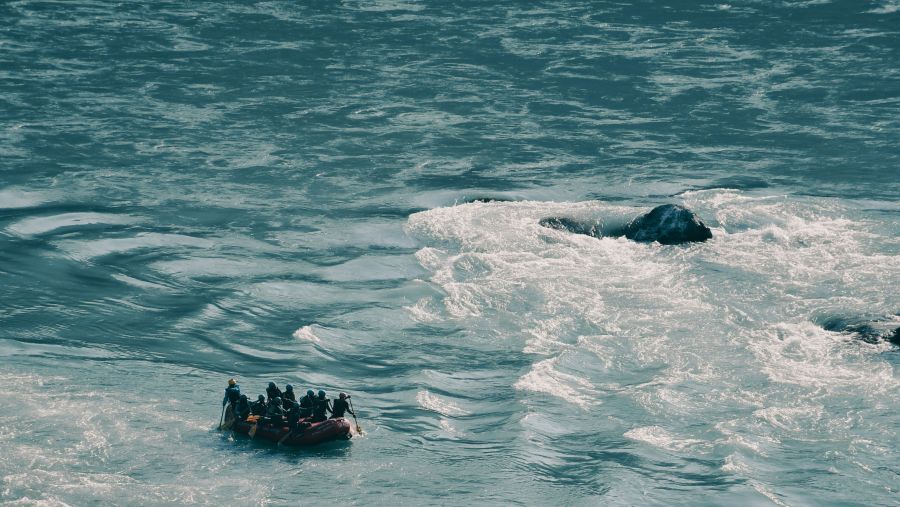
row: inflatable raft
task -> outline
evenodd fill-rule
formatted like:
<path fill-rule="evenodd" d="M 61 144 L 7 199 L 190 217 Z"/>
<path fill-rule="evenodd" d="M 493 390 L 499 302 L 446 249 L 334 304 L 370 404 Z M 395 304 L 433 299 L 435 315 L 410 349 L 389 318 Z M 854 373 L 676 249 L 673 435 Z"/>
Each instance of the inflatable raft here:
<path fill-rule="evenodd" d="M 256 439 L 262 439 L 275 442 L 279 442 L 284 445 L 303 446 L 313 445 L 332 440 L 345 440 L 352 438 L 350 422 L 343 418 L 336 418 L 314 423 L 300 431 L 299 430 L 282 441 L 282 440 L 291 430 L 286 426 L 273 426 L 257 424 L 258 416 L 251 416 L 245 421 L 234 421 L 231 429 L 238 433 L 247 434 Z"/>

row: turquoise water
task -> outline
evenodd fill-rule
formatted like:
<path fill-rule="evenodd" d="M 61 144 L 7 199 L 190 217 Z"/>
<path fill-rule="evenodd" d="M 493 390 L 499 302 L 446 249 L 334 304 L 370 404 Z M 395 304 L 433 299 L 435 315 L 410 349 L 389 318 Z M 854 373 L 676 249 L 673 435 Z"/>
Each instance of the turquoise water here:
<path fill-rule="evenodd" d="M 900 4 L 895 1 L 596 2 L 354 1 L 129 2 L 20 0 L 0 3 L 0 401 L 0 501 L 13 505 L 292 505 L 332 500 L 361 505 L 892 505 L 900 489 L 898 348 L 823 329 L 829 318 L 899 321 L 900 303 Z M 352 393 L 365 435 L 311 449 L 282 449 L 216 432 L 222 390 L 231 375 L 254 397 L 269 382 Z M 708 243 L 669 247 L 575 235 L 538 226 L 549 215 L 621 222 L 668 201 L 687 205 L 714 230 Z"/>

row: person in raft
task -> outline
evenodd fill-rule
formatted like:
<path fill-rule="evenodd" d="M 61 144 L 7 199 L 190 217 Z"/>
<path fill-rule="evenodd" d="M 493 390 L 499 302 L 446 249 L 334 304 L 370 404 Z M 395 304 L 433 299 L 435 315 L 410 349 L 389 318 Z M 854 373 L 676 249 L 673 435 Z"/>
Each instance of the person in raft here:
<path fill-rule="evenodd" d="M 234 378 L 228 379 L 228 386 L 225 390 L 225 395 L 222 401 L 222 407 L 226 406 L 226 404 L 231 403 L 233 407 L 236 405 L 241 395 L 240 391 L 240 387 L 237 383 Z"/>
<path fill-rule="evenodd" d="M 315 393 L 311 389 L 306 392 L 306 395 L 301 398 L 299 402 L 300 410 L 300 417 L 303 418 L 307 417 L 312 416 L 315 397 Z"/>
<path fill-rule="evenodd" d="M 318 397 L 314 400 L 312 417 L 311 422 L 318 422 L 326 420 L 328 418 L 325 412 L 331 413 L 330 401 L 326 398 L 326 394 L 324 390 L 320 390 L 318 393 Z"/>
<path fill-rule="evenodd" d="M 299 404 L 294 401 L 286 401 L 285 403 L 289 406 L 286 417 L 287 422 L 292 434 L 302 434 L 300 421 L 299 423 L 301 411 Z"/>
<path fill-rule="evenodd" d="M 236 405 L 234 405 L 234 414 L 237 421 L 242 421 L 246 420 L 251 413 L 251 405 L 246 395 L 242 394 L 239 399 Z"/>
<path fill-rule="evenodd" d="M 351 415 L 355 416 L 355 414 L 349 406 L 349 402 L 350 396 L 345 393 L 341 392 L 339 395 L 339 399 L 333 399 L 332 413 L 331 418 L 340 418 L 344 417 L 344 413 L 348 411 Z"/>
<path fill-rule="evenodd" d="M 266 401 L 264 396 L 260 394 L 257 400 L 251 404 L 251 415 L 265 416 L 267 409 Z"/>
<path fill-rule="evenodd" d="M 272 398 L 272 402 L 268 406 L 266 416 L 267 422 L 272 425 L 280 425 L 284 423 L 284 411 L 282 401 L 280 397 Z"/>
<path fill-rule="evenodd" d="M 290 409 L 292 402 L 297 402 L 296 397 L 291 384 L 287 384 L 283 393 L 282 398 L 284 403 L 284 407 L 286 410 Z"/>
<path fill-rule="evenodd" d="M 267 397 L 270 404 L 274 398 L 282 398 L 282 393 L 280 389 L 276 385 L 274 382 L 269 382 L 268 386 L 266 390 Z"/>

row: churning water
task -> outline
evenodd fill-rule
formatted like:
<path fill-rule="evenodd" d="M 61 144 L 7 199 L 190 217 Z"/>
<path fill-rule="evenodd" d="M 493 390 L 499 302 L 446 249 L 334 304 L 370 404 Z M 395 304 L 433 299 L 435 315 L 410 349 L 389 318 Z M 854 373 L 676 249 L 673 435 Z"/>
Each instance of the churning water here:
<path fill-rule="evenodd" d="M 0 501 L 12 505 L 292 505 L 318 502 L 418 505 L 893 505 L 900 490 L 900 350 L 884 340 L 864 340 L 827 322 L 900 324 L 900 5 L 896 1 L 564 2 L 394 1 L 170 1 L 142 2 L 12 0 L 0 3 L 0 416 Z M 365 435 L 309 449 L 283 449 L 215 432 L 224 382 L 233 375 L 252 398 L 269 382 L 352 393 Z M 683 203 L 714 230 L 707 243 L 668 246 L 578 235 L 538 225 L 550 215 L 622 223 L 661 203 Z"/>

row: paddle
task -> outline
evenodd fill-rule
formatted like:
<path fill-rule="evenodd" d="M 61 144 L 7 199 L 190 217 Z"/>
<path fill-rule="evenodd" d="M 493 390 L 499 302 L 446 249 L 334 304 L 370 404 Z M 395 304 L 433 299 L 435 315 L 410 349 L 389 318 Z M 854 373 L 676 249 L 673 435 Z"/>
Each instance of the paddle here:
<path fill-rule="evenodd" d="M 236 419 L 234 412 L 234 407 L 229 403 L 226 408 L 225 413 L 227 413 L 229 417 L 228 421 L 220 424 L 220 430 L 228 430 L 232 428 Z"/>
<path fill-rule="evenodd" d="M 219 430 L 222 430 L 222 426 L 224 419 L 225 409 L 225 405 L 223 405 L 222 408 L 222 413 L 220 417 L 220 421 L 218 427 Z"/>
<path fill-rule="evenodd" d="M 352 399 L 348 396 L 348 400 L 350 407 L 352 417 L 353 416 L 355 424 L 356 424 L 356 430 L 358 434 L 362 434 L 362 430 L 358 422 L 352 403 Z"/>
<path fill-rule="evenodd" d="M 294 434 L 295 428 L 296 427 L 290 427 L 289 431 L 278 441 L 277 445 L 280 446 L 284 442 L 291 436 Z M 299 421 L 297 421 L 297 426 L 299 426 Z"/>

